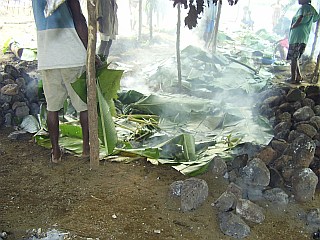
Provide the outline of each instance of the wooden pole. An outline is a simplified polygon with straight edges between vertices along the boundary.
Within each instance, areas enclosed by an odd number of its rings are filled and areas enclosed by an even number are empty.
[[[97,36],[96,37],[97,29],[96,6],[96,0],[87,0],[88,18],[88,36],[87,59],[87,82],[88,90],[87,88],[88,96],[88,100],[87,98],[88,106],[89,133],[90,149],[90,169],[96,170],[99,166],[99,150],[98,129],[98,125],[97,118],[98,120],[97,105],[96,70],[95,69],[96,46]]]
[[[141,41],[142,37],[142,0],[139,0],[139,19],[138,34],[138,41]]]
[[[312,47],[310,59],[310,61],[314,61],[313,60],[315,53],[317,43],[319,34],[319,21],[320,23],[319,19],[316,24],[316,26],[314,40]]]
[[[217,4],[218,4],[217,16],[216,19],[214,27],[213,43],[212,48],[212,53],[216,53],[217,43],[217,39],[219,27],[220,19],[221,16],[222,2],[223,1],[219,0]]]
[[[177,65],[178,77],[178,83],[179,91],[181,94],[182,90],[182,82],[181,65],[181,61],[180,48],[181,30],[181,3],[178,3],[177,6],[178,12],[177,27],[177,31],[176,48]]]

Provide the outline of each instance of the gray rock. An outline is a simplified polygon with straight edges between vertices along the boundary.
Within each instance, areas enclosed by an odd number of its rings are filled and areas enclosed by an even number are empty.
[[[181,181],[177,181],[173,182],[170,186],[170,188],[169,192],[170,196],[176,197],[180,197],[181,195],[181,191],[183,183],[183,181],[179,180]]]
[[[296,128],[299,132],[303,133],[311,138],[314,138],[317,133],[317,131],[312,125],[308,124],[298,124]]]
[[[11,127],[12,125],[12,114],[11,113],[7,113],[6,115],[5,113],[4,120],[4,125],[7,127]]]
[[[320,105],[317,105],[313,108],[315,115],[320,116]]]
[[[314,157],[316,146],[313,140],[309,137],[301,133],[300,137],[296,138],[289,147],[288,150],[288,154],[292,156],[293,165],[297,168],[302,167],[309,167],[311,162],[312,162]]]
[[[263,104],[265,104],[272,108],[275,106],[279,106],[280,102],[281,104],[282,98],[281,96],[271,96],[264,100]]]
[[[265,220],[265,216],[262,208],[249,200],[245,199],[239,199],[237,202],[236,209],[236,213],[238,214],[245,219],[255,223],[261,223]]]
[[[280,187],[282,187],[284,184],[284,180],[280,173],[277,169],[271,167],[269,168],[270,174],[270,181],[269,186],[273,188]]]
[[[278,188],[271,188],[273,189],[266,190],[263,195],[265,199],[273,204],[286,205],[287,205],[289,201],[289,197],[282,189]]]
[[[231,212],[223,212],[219,214],[220,230],[226,235],[234,238],[241,239],[246,237],[249,236],[251,231],[249,226],[237,215]]]
[[[286,97],[287,101],[289,102],[293,102],[300,101],[305,98],[305,93],[303,93],[300,89],[296,88],[292,89],[291,89],[288,93]]]
[[[282,112],[285,112],[292,113],[295,109],[293,105],[290,103],[286,102],[284,103],[279,106],[279,110]]]
[[[281,114],[278,116],[279,121],[282,122],[291,122],[291,114],[289,112],[285,112]]]
[[[4,112],[10,109],[10,107],[9,103],[3,103],[1,107],[2,111],[4,111]]]
[[[308,213],[306,219],[307,217],[307,221],[309,224],[313,224],[320,225],[320,209],[318,208],[314,209],[311,209]]]
[[[9,64],[5,66],[4,71],[5,73],[9,74],[15,79],[19,77],[20,75],[20,73],[18,69],[12,65]]]
[[[288,146],[288,143],[286,141],[282,140],[279,140],[276,139],[272,140],[271,144],[272,148],[276,150],[278,153],[282,153]]]
[[[315,105],[315,104],[314,100],[313,100],[309,98],[306,98],[302,100],[302,106],[308,106],[313,109]]]
[[[226,174],[227,170],[227,166],[224,160],[220,157],[216,157],[213,159],[212,166],[212,173],[214,177],[222,177]]]
[[[226,190],[226,192],[228,192],[233,193],[236,197],[237,199],[242,198],[242,188],[234,183],[235,182],[231,182],[228,186]]]
[[[26,83],[24,78],[20,77],[16,79],[16,83],[17,83],[20,89],[24,89],[26,87]]]
[[[290,129],[292,125],[291,122],[281,122],[274,127],[274,131],[275,133],[280,132],[291,130]]]
[[[15,111],[15,115],[20,118],[22,118],[29,115],[30,111],[29,107],[27,106],[19,106],[21,107],[17,107]]]
[[[294,120],[298,122],[302,121],[306,121],[310,120],[314,115],[315,117],[315,114],[313,110],[309,106],[305,106],[305,107],[300,108],[296,111],[294,112],[293,116]]]
[[[264,148],[258,153],[257,158],[261,159],[266,165],[267,165],[275,159],[276,159],[277,156],[277,152],[271,147],[269,146],[267,146]]]
[[[320,130],[320,116],[315,116],[311,118],[310,121],[310,122],[312,125],[313,126],[317,129],[315,130]]]
[[[214,206],[220,211],[224,211],[226,212],[235,209],[236,204],[237,200],[237,198],[233,193],[225,191],[214,203]]]
[[[184,212],[193,210],[199,207],[205,201],[208,196],[208,186],[206,182],[204,180],[196,178],[190,178],[186,180],[183,183],[181,191],[181,210]]]
[[[317,184],[318,184],[318,178],[316,174],[309,168],[304,168],[298,170],[294,172],[292,179],[293,193],[295,197],[296,200],[300,202],[307,202],[312,200],[314,196]]]
[[[10,103],[12,99],[12,96],[8,95],[6,95],[0,92],[0,103]]]
[[[259,201],[264,199],[263,196],[263,191],[265,188],[266,187],[256,186],[250,186],[248,185],[246,189],[245,188],[246,192],[247,198],[252,201]]]
[[[11,96],[16,95],[18,94],[19,90],[19,86],[16,84],[9,84],[5,85],[5,86],[0,89],[2,90],[0,90],[2,94]]]
[[[270,181],[270,173],[264,162],[260,159],[258,158],[254,158],[243,168],[243,172],[242,175],[244,183],[245,183],[251,186],[268,186]]]

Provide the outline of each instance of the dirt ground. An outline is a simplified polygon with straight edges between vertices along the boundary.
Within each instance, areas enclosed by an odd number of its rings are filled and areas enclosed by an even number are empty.
[[[50,166],[49,161],[50,151],[39,146],[33,142],[32,138],[12,141],[6,137],[13,129],[0,129],[0,136],[0,203],[1,207],[0,220],[0,230],[9,232],[9,239],[23,239],[27,230],[40,228],[44,230],[54,228],[66,232],[70,232],[74,239],[98,238],[103,239],[231,239],[221,233],[217,220],[217,213],[211,205],[226,188],[227,183],[221,179],[215,179],[208,173],[197,177],[207,181],[209,188],[209,196],[204,205],[194,212],[182,213],[179,209],[179,199],[173,199],[168,195],[169,186],[173,181],[187,179],[182,175],[169,166],[155,166],[143,160],[128,164],[101,161],[99,170],[95,171],[89,170],[89,163],[71,155],[66,155],[62,164],[58,166]],[[254,224],[250,225],[252,232],[248,239],[311,239],[311,231],[304,225],[303,214],[303,208],[310,208],[319,206],[319,193],[316,198],[309,206],[290,205],[286,211],[277,211],[271,207],[265,210],[266,220],[261,224]]]
[[[198,177],[207,181],[209,188],[209,197],[201,207],[194,212],[182,213],[179,209],[179,200],[169,197],[168,190],[171,183],[177,180],[183,180],[187,178],[169,166],[155,166],[144,160],[128,164],[101,161],[100,168],[96,171],[89,170],[89,162],[70,155],[65,155],[62,163],[58,166],[49,165],[50,150],[41,147],[34,143],[31,135],[25,140],[10,140],[7,136],[14,129],[1,128],[0,136],[0,231],[5,231],[9,233],[8,239],[23,239],[30,236],[27,231],[40,228],[44,231],[54,228],[66,232],[70,232],[70,238],[77,239],[97,238],[102,239],[212,239],[232,239],[222,234],[220,230],[216,211],[211,205],[225,190],[228,183],[223,180],[214,178],[207,173]],[[266,220],[261,224],[249,224],[251,228],[251,234],[246,240],[260,239],[265,240],[291,239],[295,240],[312,239],[311,234],[318,229],[312,229],[305,225],[305,210],[320,207],[320,198],[318,190],[315,200],[306,205],[290,204],[286,210],[274,209],[271,205],[265,208]],[[148,59],[159,60],[159,54],[166,58],[170,53],[167,47],[159,48],[158,55],[154,52],[154,48],[148,48]],[[2,40],[14,29],[25,29],[22,24],[1,25],[0,34],[4,33]],[[146,53],[135,51],[135,55],[140,59],[140,64]],[[133,62],[132,53],[121,59],[126,59],[128,64]]]

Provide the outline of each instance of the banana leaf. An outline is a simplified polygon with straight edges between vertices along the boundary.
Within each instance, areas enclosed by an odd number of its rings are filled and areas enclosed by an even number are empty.
[[[104,98],[99,85],[97,85],[97,89],[98,101],[99,108],[98,115],[99,115],[98,122],[98,130],[99,138],[102,142],[105,148],[106,154],[107,155],[111,154],[116,145],[117,141],[117,133],[115,127],[114,121],[113,121],[111,113],[110,108],[105,98]]]
[[[108,69],[108,64],[104,64],[103,66],[98,69],[96,75],[98,84],[99,84],[101,91],[101,92],[108,103],[112,114],[114,117],[116,112],[113,100],[118,98],[117,94],[120,88],[120,81],[122,77],[123,73],[123,70],[120,70]],[[82,101],[87,102],[87,91],[86,76],[86,72],[84,72],[75,82],[71,84],[76,93],[78,94]]]

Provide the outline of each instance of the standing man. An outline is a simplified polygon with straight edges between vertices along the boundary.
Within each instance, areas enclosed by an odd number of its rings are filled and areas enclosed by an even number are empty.
[[[74,91],[71,85],[85,70],[86,60],[86,51],[88,39],[88,31],[85,18],[82,14],[80,4],[78,0],[67,0],[54,11],[49,17],[45,18],[44,13],[47,1],[45,0],[32,0],[32,4],[37,31],[38,59],[38,69],[42,75],[43,87],[46,100],[48,113],[47,118],[48,129],[52,146],[51,159],[51,163],[57,163],[61,161],[62,152],[59,145],[59,118],[58,113],[63,107],[64,102],[69,94],[69,96],[74,107],[80,114],[80,123],[82,128],[83,144],[83,156],[88,156],[90,151],[89,142],[88,117],[87,106]]]
[[[98,51],[98,55],[101,56],[106,61],[109,55],[110,50],[112,43],[112,41],[116,39],[116,35],[118,35],[118,24],[117,11],[118,7],[116,1],[117,0],[97,0],[97,16],[98,24],[100,35],[100,41],[101,39],[100,45]]]
[[[304,52],[307,44],[312,26],[313,23],[319,21],[319,16],[317,12],[311,4],[311,0],[298,0],[298,2],[301,6],[295,15],[292,20],[289,37],[289,47],[288,51],[287,60],[291,60],[291,78],[286,81],[293,83],[299,83],[303,80],[300,71],[299,60],[301,56]]]

